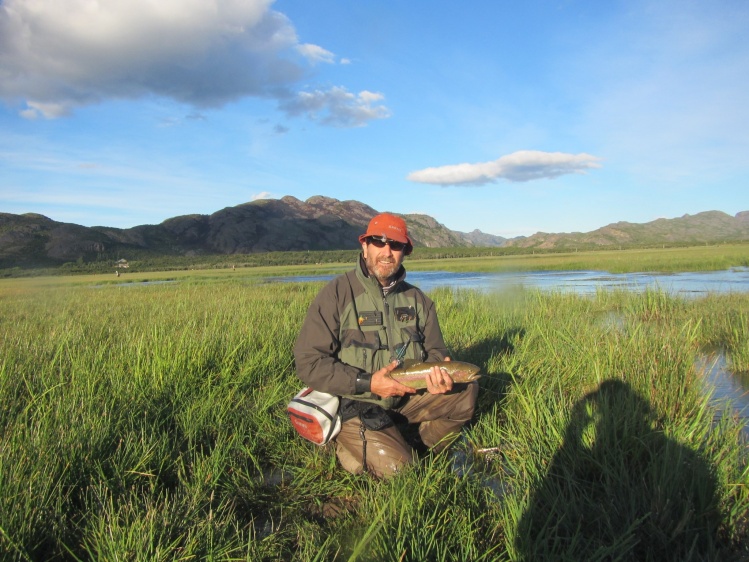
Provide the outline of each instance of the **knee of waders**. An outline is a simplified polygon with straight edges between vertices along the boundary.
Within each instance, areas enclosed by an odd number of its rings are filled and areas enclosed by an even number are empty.
[[[391,427],[381,431],[365,430],[367,472],[377,477],[383,477],[392,476],[406,465],[414,461],[414,451],[406,444],[396,427]],[[359,474],[363,473],[364,444],[358,434],[356,436],[346,434],[342,431],[336,439],[336,454],[343,469],[353,474]]]
[[[450,419],[457,420],[461,420],[465,422],[469,421],[473,416],[475,411],[478,394],[478,385],[475,381],[467,384],[465,388],[455,395],[457,398],[453,409],[450,414]]]

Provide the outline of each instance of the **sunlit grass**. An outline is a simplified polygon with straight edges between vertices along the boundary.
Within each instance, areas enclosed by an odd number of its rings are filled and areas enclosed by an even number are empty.
[[[703,349],[723,348],[733,369],[745,370],[749,295],[718,295],[686,300],[653,290],[639,294],[600,290],[593,296],[514,290],[489,294],[443,289],[432,292],[452,355],[482,366],[479,412],[453,451],[430,457],[387,482],[347,474],[337,466],[332,446],[318,448],[295,435],[285,416],[285,403],[301,386],[294,373],[292,347],[306,310],[321,284],[265,284],[230,270],[206,277],[185,271],[177,283],[116,287],[94,277],[3,280],[0,290],[0,558],[12,560],[160,560],[199,559],[296,560],[463,560],[592,559],[683,560],[721,559],[747,552],[749,483],[739,421],[725,415],[717,427],[693,363]]]

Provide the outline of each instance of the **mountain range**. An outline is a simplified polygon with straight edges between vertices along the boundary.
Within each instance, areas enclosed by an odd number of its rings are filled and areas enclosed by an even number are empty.
[[[42,215],[0,213],[0,268],[14,267],[53,266],[73,261],[171,255],[243,254],[276,251],[336,250],[358,248],[357,236],[365,231],[370,218],[381,211],[354,200],[343,201],[323,196],[315,196],[303,201],[287,195],[280,199],[265,199],[225,208],[208,215],[196,214],[173,217],[157,225],[142,225],[126,229],[101,226],[89,227],[55,221]],[[421,214],[404,214],[415,246],[436,247],[511,247],[548,250],[583,249],[611,246],[694,244],[749,240],[749,210],[732,216],[719,211],[708,211],[697,214],[639,224],[620,221],[587,233],[538,233],[527,237],[505,238],[475,230],[469,233],[450,230],[430,216]]]

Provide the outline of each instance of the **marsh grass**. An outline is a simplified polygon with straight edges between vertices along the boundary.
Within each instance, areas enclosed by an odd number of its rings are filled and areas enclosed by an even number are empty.
[[[600,291],[591,297],[517,290],[489,294],[443,289],[432,292],[452,354],[483,367],[478,413],[453,450],[430,457],[386,482],[347,474],[337,466],[332,446],[319,448],[296,437],[285,415],[285,404],[301,385],[295,377],[291,349],[305,313],[320,284],[260,284],[227,276],[171,284],[124,287],[89,281],[0,285],[0,558],[11,560],[560,560],[719,560],[747,556],[749,481],[740,420],[725,415],[717,425],[693,363],[704,348],[724,348],[733,367],[745,370],[749,296],[732,294],[685,301],[654,290],[640,294]]]

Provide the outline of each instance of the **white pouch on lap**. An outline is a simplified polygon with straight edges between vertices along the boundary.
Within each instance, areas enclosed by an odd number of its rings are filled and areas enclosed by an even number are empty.
[[[338,413],[339,407],[339,396],[316,391],[308,387],[298,393],[287,406],[287,410],[291,423],[299,434],[306,439],[318,445],[325,445],[338,434],[341,428],[341,419]]]

